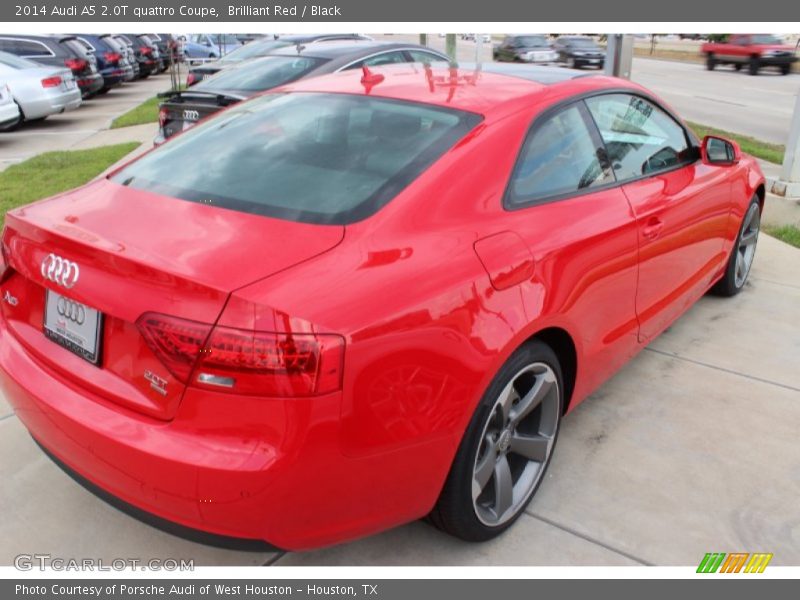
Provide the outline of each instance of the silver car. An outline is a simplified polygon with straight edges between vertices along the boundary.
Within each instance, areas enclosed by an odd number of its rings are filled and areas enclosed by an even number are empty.
[[[6,82],[10,90],[13,100],[19,107],[23,120],[28,121],[44,119],[48,116],[77,108],[81,103],[81,92],[70,69],[44,65],[4,52],[0,52],[0,79]]]
[[[10,90],[5,82],[0,81],[0,132],[14,127],[20,121],[21,117],[19,108],[11,96]]]

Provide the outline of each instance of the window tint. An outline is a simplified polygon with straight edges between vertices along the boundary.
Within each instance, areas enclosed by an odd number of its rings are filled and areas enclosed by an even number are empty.
[[[438,55],[423,51],[411,49],[412,50],[406,50],[413,62],[425,63],[440,62],[446,62],[446,59]]]
[[[524,145],[509,187],[509,202],[516,205],[573,193],[613,181],[611,171],[602,165],[600,159],[603,155],[602,145],[590,127],[590,117],[581,104],[573,104],[537,125],[529,136]]]
[[[514,39],[514,46],[519,47],[549,47],[548,39],[544,36],[521,36]]]
[[[612,94],[588,98],[586,102],[599,128],[618,181],[624,180],[671,168],[690,161],[692,154],[683,128],[659,108],[641,97],[624,94]]]
[[[350,69],[360,68],[363,66],[378,66],[390,64],[404,63],[407,62],[405,55],[402,51],[395,51],[391,52],[385,52],[360,61],[348,67],[348,71]]]
[[[182,134],[121,170],[112,179],[120,184],[204,204],[302,222],[346,224],[364,218],[381,208],[481,121],[481,116],[444,108],[392,100],[345,94],[290,93],[265,95],[238,105]]]
[[[301,77],[324,62],[322,59],[306,57],[276,57],[263,58],[243,66],[220,71],[216,76],[205,80],[195,86],[194,90],[223,90],[264,91],[293,81]]]
[[[11,49],[10,51],[19,56],[28,57],[33,57],[52,56],[54,55],[43,43],[26,40],[12,40]]]

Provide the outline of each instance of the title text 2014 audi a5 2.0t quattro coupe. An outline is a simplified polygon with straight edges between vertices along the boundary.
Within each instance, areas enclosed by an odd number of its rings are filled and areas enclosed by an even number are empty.
[[[112,173],[74,191],[9,212],[2,240],[0,343],[0,383],[18,416],[42,448],[77,479],[138,514],[222,541],[263,540],[277,547],[301,549],[344,541],[426,516],[442,529],[467,540],[486,540],[510,527],[533,496],[551,459],[562,417],[709,290],[733,296],[745,283],[754,256],[764,193],[763,178],[755,162],[730,142],[713,136],[700,141],[663,103],[636,84],[602,76],[577,77],[568,70],[498,65],[474,69],[409,65],[308,79],[235,105]]]

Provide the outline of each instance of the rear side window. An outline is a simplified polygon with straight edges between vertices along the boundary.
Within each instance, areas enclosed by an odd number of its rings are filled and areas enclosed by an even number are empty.
[[[510,182],[507,195],[507,203],[513,207],[577,193],[583,190],[614,181],[611,171],[601,163],[600,159],[603,155],[602,144],[597,136],[584,106],[580,103],[575,103],[535,125],[525,142]]]
[[[348,224],[366,217],[380,209],[480,122],[480,115],[427,105],[346,94],[296,93],[266,95],[237,105],[158,148],[112,176],[118,184],[201,203],[289,220],[313,223]]]
[[[233,68],[221,71],[219,74],[200,83],[194,89],[238,90],[255,92],[267,90],[296,80],[325,62],[321,59],[306,57],[269,57],[260,59],[256,62],[251,62],[240,68]]]
[[[586,103],[599,129],[618,180],[627,180],[676,167],[692,161],[693,157],[684,129],[668,115],[655,105],[641,97],[627,94],[609,94],[586,99]]]
[[[19,56],[28,57],[44,57],[55,56],[53,52],[42,42],[28,40],[14,39],[8,39],[7,42],[9,50],[7,50]]]
[[[438,62],[447,61],[447,59],[441,56],[428,52],[420,50],[411,49],[406,51],[413,62],[426,63]]]

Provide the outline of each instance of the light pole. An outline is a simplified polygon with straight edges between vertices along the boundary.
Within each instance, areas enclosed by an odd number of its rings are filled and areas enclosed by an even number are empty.
[[[794,112],[791,123],[780,179],[774,182],[771,189],[772,193],[781,196],[795,198],[800,198],[800,92],[796,101]]]
[[[629,79],[631,74],[633,53],[633,35],[610,34],[607,38],[607,49],[605,63],[605,74],[607,75]]]
[[[448,33],[450,34],[446,34],[446,53],[452,61],[456,61],[456,34]]]

